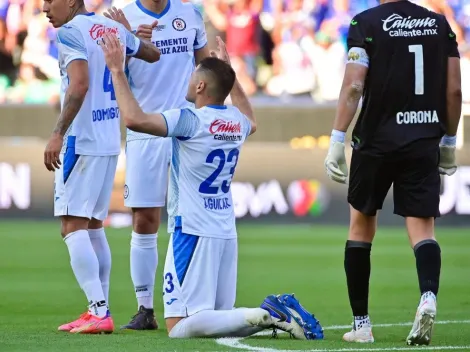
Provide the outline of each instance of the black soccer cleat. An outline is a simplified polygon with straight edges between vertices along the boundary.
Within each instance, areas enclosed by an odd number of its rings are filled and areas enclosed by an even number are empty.
[[[148,309],[143,306],[140,306],[139,310],[136,315],[134,315],[129,323],[120,327],[121,330],[154,330],[158,329],[158,325],[155,317],[153,309]]]

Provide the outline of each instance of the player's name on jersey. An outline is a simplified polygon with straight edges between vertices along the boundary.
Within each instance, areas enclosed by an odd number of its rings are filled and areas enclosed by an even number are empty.
[[[438,35],[438,27],[435,19],[429,17],[425,18],[413,18],[409,16],[405,18],[402,16],[397,14],[393,14],[386,18],[383,22],[383,31],[388,32],[391,37],[414,37],[419,36]]]
[[[178,38],[165,39],[153,41],[151,42],[160,49],[162,55],[168,54],[181,53],[187,53],[189,52],[188,43],[188,38],[184,37],[183,37]]]
[[[422,124],[435,123],[439,123],[439,118],[436,110],[431,111],[410,111],[400,112],[396,114],[396,120],[397,124]]]

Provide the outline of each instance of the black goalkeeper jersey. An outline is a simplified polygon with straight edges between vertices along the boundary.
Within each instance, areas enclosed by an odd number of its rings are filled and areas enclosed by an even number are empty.
[[[444,133],[447,119],[446,96],[448,57],[459,57],[456,38],[445,17],[407,1],[400,1],[381,5],[358,14],[351,22],[348,37],[348,50],[355,47],[364,49],[369,57],[369,68],[365,84],[362,109],[353,131],[353,144],[356,149],[377,153],[396,151],[413,142],[426,139],[438,140]]]

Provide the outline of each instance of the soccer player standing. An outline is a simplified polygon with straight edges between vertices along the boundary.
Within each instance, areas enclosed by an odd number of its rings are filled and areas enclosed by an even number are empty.
[[[172,109],[161,113],[145,114],[132,95],[120,62],[122,53],[117,42],[112,35],[106,35],[106,41],[115,41],[115,45],[104,48],[107,63],[111,70],[117,99],[124,120],[129,129],[169,138],[173,149],[169,193],[169,230],[171,236],[165,264],[163,289],[166,325],[170,337],[177,338],[233,336],[248,336],[273,325],[289,332],[299,339],[323,338],[322,329],[313,316],[302,308],[292,295],[268,296],[260,308],[246,308],[234,309],[236,290],[238,251],[234,209],[230,186],[240,154],[240,149],[246,138],[256,130],[256,123],[250,103],[236,79],[223,42],[218,37],[219,47],[217,57],[204,58],[191,76],[186,98],[195,104],[195,108]],[[223,103],[230,92],[234,106],[227,106]]]
[[[49,171],[55,171],[55,190],[54,215],[61,218],[61,232],[69,251],[72,269],[89,302],[89,310],[76,321],[61,326],[58,330],[76,333],[86,333],[113,332],[114,325],[107,308],[111,262],[111,255],[102,222],[107,215],[118,156],[120,152],[120,113],[118,108],[109,70],[106,66],[102,51],[99,46],[103,44],[102,38],[105,33],[114,33],[126,48],[126,54],[151,62],[157,61],[160,55],[159,50],[150,43],[142,42],[121,25],[104,17],[86,11],[83,0],[70,1],[62,0],[45,0],[43,10],[54,27],[59,27],[57,38],[59,50],[59,63],[62,79],[61,103],[62,107],[60,116],[45,151],[44,162]]]
[[[456,170],[455,153],[456,135],[462,104],[459,54],[456,39],[445,17],[405,0],[389,0],[358,15],[351,22],[348,38],[349,55],[329,150],[325,163],[328,176],[335,181],[346,184],[347,172],[344,150],[345,134],[355,114],[360,98],[363,97],[363,105],[352,135],[352,154],[348,196],[350,207],[350,226],[344,261],[350,303],[354,317],[354,329],[343,336],[344,340],[354,342],[373,342],[368,306],[371,249],[376,230],[376,216],[393,182],[394,213],[405,218],[409,239],[415,255],[421,297],[413,327],[407,339],[408,344],[429,344],[436,313],[436,297],[438,293],[441,264],[441,251],[434,234],[434,219],[439,216],[440,174],[451,176]]]
[[[187,107],[191,105],[185,98],[190,76],[195,66],[204,58],[209,56],[204,23],[201,15],[191,3],[183,3],[179,0],[137,0],[120,10],[110,9],[108,16],[128,26],[132,30],[145,36],[150,34],[152,43],[160,49],[162,55],[158,64],[150,64],[137,60],[130,59],[126,71],[132,92],[144,112],[149,113]],[[168,181],[168,169],[171,153],[171,140],[128,130],[126,152],[126,177],[124,193],[124,202],[126,206],[132,208],[133,224],[130,253],[130,269],[137,300],[138,311],[131,321],[121,328],[136,330],[157,329],[153,308],[155,277],[158,263],[157,240],[161,214],[161,209],[165,204]],[[153,23],[150,29],[148,23]]]

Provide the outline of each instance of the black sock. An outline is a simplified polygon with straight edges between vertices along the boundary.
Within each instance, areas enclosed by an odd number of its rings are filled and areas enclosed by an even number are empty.
[[[416,260],[416,264],[421,294],[431,291],[430,292],[437,296],[439,288],[439,284],[441,267],[441,251],[438,243],[434,240],[424,240],[415,245],[414,249]]]
[[[370,257],[372,243],[348,240],[346,243],[344,264],[347,280],[348,291],[351,308],[354,316],[368,316],[368,311],[369,280],[371,268]]]

